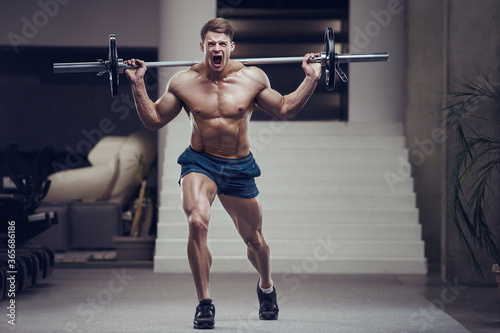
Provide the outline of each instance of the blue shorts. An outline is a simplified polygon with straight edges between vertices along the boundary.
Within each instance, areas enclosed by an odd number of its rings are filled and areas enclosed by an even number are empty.
[[[217,186],[217,194],[221,194],[241,198],[255,198],[259,193],[254,178],[260,176],[261,171],[251,153],[244,158],[232,159],[223,158],[202,152],[194,151],[190,145],[179,157],[177,162],[181,165],[181,178],[190,173],[194,172],[203,174],[210,178]]]

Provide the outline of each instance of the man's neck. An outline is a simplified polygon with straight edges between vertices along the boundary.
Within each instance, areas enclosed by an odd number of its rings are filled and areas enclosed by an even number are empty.
[[[232,71],[231,61],[222,71],[216,71],[212,69],[211,69],[209,65],[205,63],[204,66],[204,71],[207,78],[207,79],[216,83],[226,78]]]

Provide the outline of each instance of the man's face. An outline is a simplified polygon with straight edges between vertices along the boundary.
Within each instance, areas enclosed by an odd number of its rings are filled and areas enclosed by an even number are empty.
[[[221,71],[226,67],[229,62],[230,55],[233,50],[235,46],[234,42],[231,42],[228,36],[222,33],[220,33],[209,31],[206,36],[204,42],[200,43],[201,50],[205,55],[205,60],[212,70]]]

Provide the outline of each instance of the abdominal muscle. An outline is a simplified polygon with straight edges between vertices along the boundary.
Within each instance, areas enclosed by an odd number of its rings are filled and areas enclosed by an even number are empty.
[[[192,130],[191,137],[191,146],[195,151],[204,152],[215,156],[232,159],[245,157],[249,155],[248,124],[248,117],[234,119],[219,117],[207,119],[200,119],[191,115]]]

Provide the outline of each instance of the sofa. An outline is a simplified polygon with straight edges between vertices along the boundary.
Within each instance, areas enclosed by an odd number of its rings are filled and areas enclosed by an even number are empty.
[[[140,131],[127,136],[105,136],[92,149],[87,156],[90,166],[59,171],[49,175],[50,184],[49,191],[36,210],[40,212],[49,211],[57,211],[58,224],[36,237],[32,239],[32,243],[46,246],[50,246],[57,251],[62,251],[82,249],[114,249],[113,237],[122,235],[123,231],[122,215],[123,211],[129,204],[139,185],[136,178],[140,158],[145,168],[150,168],[156,156],[156,145],[149,133]]]

